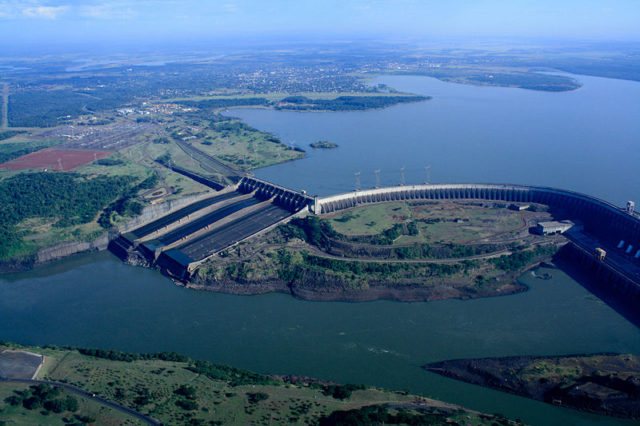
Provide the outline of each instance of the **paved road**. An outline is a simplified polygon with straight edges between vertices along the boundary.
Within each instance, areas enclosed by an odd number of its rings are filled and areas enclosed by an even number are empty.
[[[92,393],[71,385],[64,383],[40,380],[20,379],[6,379],[0,378],[0,381],[4,382],[15,383],[40,384],[45,384],[56,387],[61,387],[81,396],[92,399],[110,407],[135,417],[149,424],[156,425],[160,425],[162,424],[152,418],[134,410],[103,398]]]
[[[202,200],[187,206],[168,215],[160,218],[130,232],[138,238],[140,238],[150,234],[188,215],[211,205],[234,197],[244,195],[238,192],[233,191],[231,192]]]
[[[181,246],[176,248],[193,259],[201,259],[211,254],[221,250],[233,244],[250,236],[292,214],[291,212],[276,205],[271,204],[266,207],[254,212],[234,221]]]
[[[593,256],[597,247],[604,247],[607,252],[604,263],[616,271],[620,275],[625,277],[640,287],[640,259],[633,259],[632,256],[626,254],[624,249],[618,249],[609,245],[602,244],[603,242],[589,236],[582,232],[567,232],[565,235],[587,254]],[[634,250],[630,255],[633,255]]]

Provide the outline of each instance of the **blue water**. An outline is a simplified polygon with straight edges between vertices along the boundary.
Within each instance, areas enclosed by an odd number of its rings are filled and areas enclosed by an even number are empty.
[[[299,374],[343,382],[365,383],[395,389],[405,389],[487,412],[500,412],[532,424],[619,424],[623,421],[568,410],[447,379],[421,370],[419,365],[444,359],[525,354],[560,354],[610,351],[640,354],[640,330],[557,269],[548,271],[554,278],[544,282],[527,274],[521,279],[532,288],[528,292],[512,296],[464,301],[453,300],[425,303],[398,303],[383,301],[357,304],[305,302],[280,294],[247,297],[195,292],[178,287],[155,271],[126,266],[106,252],[76,257],[26,273],[0,278],[0,338],[28,344],[52,344],[113,348],[131,352],[171,350],[202,358],[268,373]],[[543,184],[582,191],[618,203],[638,197],[640,181],[636,177],[640,149],[634,147],[639,128],[640,83],[582,77],[584,88],[571,93],[544,93],[513,89],[485,88],[444,83],[429,78],[387,77],[380,80],[395,88],[435,96],[431,101],[360,113],[294,113],[263,110],[232,110],[253,126],[276,133],[286,141],[304,145],[316,140],[331,140],[341,145],[337,150],[308,151],[307,159],[259,170],[257,176],[322,195],[354,189],[353,171],[362,171],[362,187],[372,186],[379,167],[383,185],[400,183],[400,167],[406,166],[406,182],[424,182],[424,165],[432,164],[432,182],[486,181]]]
[[[640,82],[577,76],[584,86],[573,92],[552,93],[510,88],[480,87],[448,83],[425,77],[383,77],[376,80],[402,91],[433,96],[431,101],[400,105],[377,111],[338,113],[290,112],[245,109],[233,110],[228,114],[240,117],[255,127],[273,132],[288,143],[293,143],[307,150],[307,159],[258,170],[256,176],[322,195],[353,190],[355,185],[354,173],[361,171],[361,188],[375,186],[375,169],[380,169],[381,185],[394,185],[401,182],[400,168],[405,167],[405,183],[423,183],[426,179],[425,166],[431,165],[430,178],[431,182],[500,182],[554,186],[583,192],[619,204],[631,199],[640,200]],[[307,144],[317,140],[328,140],[341,146],[334,150],[313,150]]]

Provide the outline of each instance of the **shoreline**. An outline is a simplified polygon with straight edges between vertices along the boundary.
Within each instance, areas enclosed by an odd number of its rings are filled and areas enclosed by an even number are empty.
[[[339,287],[322,287],[320,291],[313,288],[309,288],[299,283],[288,284],[281,280],[271,280],[242,282],[229,280],[205,281],[201,283],[187,282],[182,282],[170,277],[175,285],[188,289],[225,294],[249,296],[276,293],[286,294],[301,300],[319,302],[345,302],[349,303],[370,302],[382,300],[401,302],[427,302],[452,299],[459,300],[469,300],[483,298],[507,296],[526,292],[531,288],[520,281],[519,277],[528,271],[539,267],[542,263],[546,263],[548,259],[514,273],[505,274],[507,284],[497,291],[477,292],[465,292],[447,285],[441,286],[427,286],[416,284],[385,285],[381,283],[370,284],[369,288],[361,290],[347,289]]]
[[[634,419],[640,418],[639,398],[640,382],[637,355],[608,353],[588,353],[561,355],[544,355],[540,356],[528,355],[501,357],[458,359],[430,363],[422,366],[424,370],[449,378],[555,405],[612,417]]]

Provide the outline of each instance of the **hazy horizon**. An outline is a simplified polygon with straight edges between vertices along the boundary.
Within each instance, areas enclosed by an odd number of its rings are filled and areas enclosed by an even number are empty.
[[[278,0],[263,1],[249,0],[198,1],[148,0],[67,1],[3,0],[0,4],[0,32],[4,53],[23,54],[50,49],[71,50],[81,45],[98,49],[117,46],[174,45],[216,45],[270,42],[293,43],[300,40],[315,41],[393,40],[430,43],[463,42],[469,45],[488,43],[521,43],[525,40],[546,44],[557,42],[640,42],[640,2],[629,0],[603,2],[567,0],[561,3],[545,0],[535,2],[500,0],[467,1],[463,0],[425,2],[414,0],[328,0],[323,2]]]

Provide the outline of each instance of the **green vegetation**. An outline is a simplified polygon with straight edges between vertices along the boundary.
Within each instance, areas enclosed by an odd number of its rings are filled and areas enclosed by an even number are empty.
[[[46,384],[31,385],[27,391],[17,391],[16,394],[4,399],[10,406],[17,406],[21,405],[28,410],[33,410],[41,408],[56,413],[60,413],[64,411],[74,412],[78,410],[78,402],[76,398],[69,396],[63,399],[58,397],[60,394],[60,388],[51,386]]]
[[[233,120],[206,122],[200,124],[201,131],[197,136],[197,141],[192,145],[202,151],[237,169],[248,170],[266,166],[286,161],[298,159],[304,157],[304,149],[286,146],[278,137],[270,133],[261,131],[238,120]],[[183,133],[180,137],[185,137]]]
[[[324,395],[331,396],[336,399],[340,399],[342,400],[347,399],[351,397],[353,391],[366,389],[367,387],[364,385],[344,384],[346,385],[321,385],[322,391]]]
[[[396,72],[396,74],[415,75],[425,75],[437,78],[444,81],[466,84],[507,87],[513,87],[533,90],[555,92],[571,91],[580,88],[581,84],[574,79],[566,76],[516,70],[495,69],[487,67],[464,66],[462,67],[445,67],[435,68],[413,72]]]
[[[485,244],[481,245],[470,245],[447,243],[432,244],[420,243],[403,246],[394,245],[395,241],[402,236],[415,236],[420,233],[417,224],[413,221],[398,223],[376,235],[362,236],[349,236],[337,233],[333,228],[331,221],[320,219],[316,216],[308,216],[304,218],[295,218],[289,223],[279,228],[286,240],[297,238],[328,252],[353,257],[365,256],[370,258],[393,259],[444,259],[469,257],[494,252],[505,249],[506,245]],[[333,221],[341,221],[340,217]]]
[[[424,365],[425,369],[448,377],[534,399],[599,414],[640,420],[640,384],[637,378],[640,371],[640,357],[630,354],[605,353],[601,354],[553,356],[518,356],[494,358],[448,360]]]
[[[102,211],[98,220],[98,222],[101,227],[106,229],[111,227],[113,214],[116,213],[122,216],[129,216],[129,217],[138,215],[142,212],[144,205],[134,200],[138,192],[147,189],[153,188],[158,184],[159,179],[156,173],[152,172],[151,176],[135,186],[129,189],[121,196]]]
[[[196,360],[187,369],[195,373],[203,375],[211,379],[227,382],[230,386],[253,385],[263,385],[276,384],[276,381],[267,376],[236,368],[212,363],[205,361]]]
[[[121,166],[125,164],[123,160],[111,158],[105,158],[95,161],[94,163],[98,165],[105,166]]]
[[[82,425],[91,423],[96,424],[137,424],[134,417],[111,408],[92,399],[79,396],[59,387],[52,387],[42,384],[34,385],[0,382],[0,425],[16,424],[33,425],[39,424],[54,425]]]
[[[498,268],[502,270],[511,272],[519,270],[528,265],[531,261],[537,257],[554,255],[558,249],[554,246],[549,247],[537,247],[532,250],[522,250],[509,255],[501,256],[498,258],[490,259],[490,262]]]
[[[318,141],[310,144],[311,147],[315,149],[333,149],[338,147],[338,144],[332,142],[326,141]]]
[[[39,374],[39,379],[66,383],[150,416],[164,424],[215,424],[290,423],[317,424],[321,417],[329,418],[333,412],[356,410],[370,405],[392,404],[396,407],[392,411],[409,407],[418,397],[425,409],[430,410],[435,406],[450,413],[445,419],[457,419],[461,408],[399,392],[386,391],[359,385],[344,385],[319,383],[315,380],[286,381],[236,368],[200,361],[194,361],[183,355],[173,354],[128,354],[116,351],[48,347],[42,348],[27,348],[5,343],[0,345],[0,351],[10,345],[45,355],[46,361]],[[0,384],[0,396],[11,397],[10,402],[20,404],[37,393],[40,407],[50,406],[52,410],[44,420],[38,418],[35,423],[56,423],[62,415],[79,422],[104,422],[109,411],[88,410],[86,403],[99,404],[96,400],[77,398],[77,412],[68,411],[76,408],[63,389],[40,386],[41,390],[32,389],[24,393],[22,384],[7,384],[20,393],[3,393]],[[39,412],[5,402],[0,404],[0,415],[3,420],[17,421],[23,413],[44,415]],[[477,414],[464,411],[469,421],[477,422],[481,417]],[[65,410],[57,418],[54,410]]]
[[[20,142],[18,143],[6,143],[0,144],[0,164],[39,150],[56,144],[56,142]]]
[[[74,173],[25,173],[0,181],[0,259],[4,259],[12,256],[24,248],[16,225],[28,218],[44,218],[52,220],[54,227],[64,227],[92,222],[110,201],[126,193],[135,179],[128,177],[97,177],[91,178]]]
[[[500,415],[489,416],[481,415],[470,424],[468,413],[463,410],[444,408],[417,409],[413,408],[390,408],[385,405],[372,405],[356,409],[335,411],[328,416],[320,417],[319,426],[374,425],[437,425],[468,424],[481,425],[485,424],[494,426],[505,425],[516,425],[523,424],[519,421],[512,421]]]
[[[501,205],[474,203],[454,203],[446,201],[415,204],[397,202],[358,207],[333,215],[310,215],[295,218],[248,244],[241,244],[202,264],[192,278],[190,286],[198,288],[226,291],[231,286],[241,286],[244,291],[255,293],[274,290],[274,282],[278,291],[289,291],[296,296],[314,300],[370,300],[381,296],[402,300],[435,300],[443,298],[471,298],[510,294],[526,290],[526,286],[515,279],[523,270],[553,256],[558,248],[550,240],[530,234],[522,228],[522,215],[549,216],[548,212],[516,212]],[[444,228],[440,228],[441,241],[433,241],[428,229],[434,226],[449,226],[452,231],[461,226],[472,228],[469,235],[486,239],[478,243],[445,242]],[[375,228],[378,232],[359,235],[355,233],[368,228]]]
[[[266,98],[250,97],[244,98],[218,98],[195,101],[191,100],[184,100],[176,102],[186,106],[201,108],[215,109],[244,106],[257,106],[270,104]]]
[[[154,360],[154,359],[166,361],[188,362],[189,358],[183,355],[173,352],[149,353],[137,354],[129,353],[113,350],[78,348],[77,349],[79,353],[92,357],[106,359],[114,361],[118,361],[131,362],[141,360]],[[56,349],[56,346],[45,346],[45,348]],[[68,347],[66,349],[72,350],[77,348]]]
[[[88,111],[101,111],[115,108],[131,100],[132,94],[123,89],[111,87],[102,89],[98,89],[90,93],[64,88],[52,90],[33,89],[12,93],[9,99],[9,107],[8,116],[10,125],[14,127],[54,127],[66,123],[70,119],[84,114]]]
[[[340,96],[334,99],[313,99],[303,96],[292,96],[284,98],[280,102],[275,108],[281,110],[292,110],[303,111],[307,110],[328,111],[361,111],[382,108],[402,103],[416,102],[425,101],[431,99],[430,97],[411,95],[397,96]]]
[[[11,130],[3,130],[5,131],[0,131],[0,141],[11,138],[19,134],[25,133],[23,132],[25,131]]]

